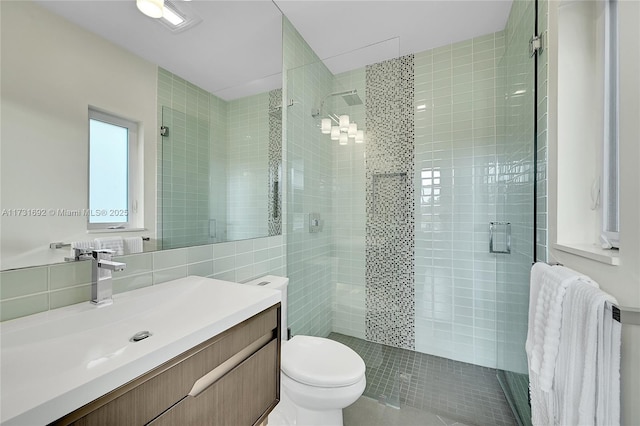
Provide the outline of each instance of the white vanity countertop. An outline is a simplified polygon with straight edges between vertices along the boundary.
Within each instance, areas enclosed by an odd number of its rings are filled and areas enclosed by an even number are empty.
[[[279,302],[282,298],[279,291],[256,286],[249,286],[218,280],[192,276],[116,295],[112,305],[98,308],[87,302],[0,323],[0,381],[0,419],[3,425],[33,425],[50,423],[165,362],[198,344],[222,332]],[[136,332],[149,330],[153,336],[135,343],[129,340]]]

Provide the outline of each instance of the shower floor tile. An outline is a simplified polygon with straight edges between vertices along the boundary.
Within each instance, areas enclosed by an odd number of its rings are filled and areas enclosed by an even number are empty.
[[[409,407],[449,418],[469,425],[482,426],[512,426],[517,424],[496,377],[496,371],[493,369],[366,341],[361,339],[332,332],[328,337],[350,347],[362,357],[367,367],[365,396],[396,407]]]
[[[405,407],[399,409],[383,405],[374,400],[367,397],[363,396],[350,406],[343,410],[344,426],[449,426],[470,426],[460,422],[410,407]]]

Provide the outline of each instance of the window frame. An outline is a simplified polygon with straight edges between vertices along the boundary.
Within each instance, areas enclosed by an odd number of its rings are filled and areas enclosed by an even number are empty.
[[[603,146],[603,169],[601,198],[602,214],[601,232],[612,247],[619,248],[619,242],[619,124],[618,120],[619,102],[619,78],[618,7],[617,0],[606,0],[605,13],[604,75],[604,123]],[[611,216],[615,216],[614,229],[610,228]]]
[[[87,214],[87,230],[90,231],[116,229],[120,230],[127,229],[133,229],[139,227],[138,201],[139,194],[138,179],[139,138],[138,140],[139,123],[105,111],[90,106],[88,110],[87,128],[88,142],[88,165],[87,172],[88,176],[87,199],[87,212],[91,207],[90,201],[91,189],[91,139],[90,124],[91,120],[98,121],[116,126],[127,128],[128,149],[127,168],[127,205],[128,213],[126,222],[114,222],[92,223],[90,214]]]

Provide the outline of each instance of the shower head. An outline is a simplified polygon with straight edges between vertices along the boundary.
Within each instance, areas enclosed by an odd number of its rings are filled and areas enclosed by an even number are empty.
[[[348,106],[352,106],[364,104],[357,93],[357,90],[353,90],[332,93],[326,96],[322,101],[319,108],[312,110],[312,115],[315,119],[322,114],[323,108],[326,101],[328,99],[335,96],[341,96],[342,98]]]
[[[356,90],[351,90],[353,91],[344,92],[340,94],[340,95],[348,106],[350,106],[359,105],[363,103]]]

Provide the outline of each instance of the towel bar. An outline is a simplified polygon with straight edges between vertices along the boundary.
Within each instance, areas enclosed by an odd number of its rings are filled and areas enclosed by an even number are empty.
[[[71,245],[71,243],[57,242],[53,242],[49,244],[49,248],[52,249],[58,249],[68,247],[72,246]],[[150,237],[142,237],[142,240],[145,241],[150,241]]]
[[[632,325],[640,325],[640,308],[623,307],[607,302],[611,306],[612,314],[613,319],[623,324]],[[553,266],[564,266],[563,264],[556,262],[547,262],[548,265]]]
[[[640,309],[636,308],[625,307],[621,307],[611,303],[612,314],[614,319],[623,324],[630,325],[640,325]]]
[[[65,247],[70,247],[71,245],[70,243],[56,242],[52,242],[54,243],[50,243],[49,248],[52,249],[59,249]]]

